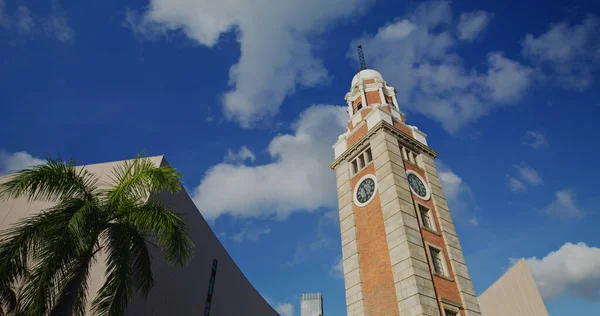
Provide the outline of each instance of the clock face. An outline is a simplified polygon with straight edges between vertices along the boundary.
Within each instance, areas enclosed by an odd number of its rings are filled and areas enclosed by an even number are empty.
[[[375,192],[375,181],[371,178],[366,178],[358,185],[358,189],[356,191],[356,197],[355,195],[356,201],[360,204],[365,204],[371,199]]]
[[[421,179],[414,173],[408,173],[407,176],[408,181],[410,186],[414,193],[415,193],[419,196],[424,199],[428,199],[428,192],[427,188]]]

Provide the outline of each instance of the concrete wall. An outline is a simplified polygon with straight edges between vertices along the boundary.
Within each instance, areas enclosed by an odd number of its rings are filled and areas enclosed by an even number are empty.
[[[483,293],[478,298],[481,311],[483,316],[502,316],[506,315],[517,316],[549,316],[540,294],[536,286],[530,270],[525,260],[522,259]]]
[[[151,245],[153,260],[152,265],[156,284],[146,300],[134,296],[126,314],[131,316],[152,315],[203,315],[206,301],[213,259],[217,259],[218,263],[210,315],[215,316],[248,315],[273,316],[278,315],[249,282],[219,241],[197,209],[185,190],[177,194],[161,193],[151,197],[163,201],[186,218],[190,227],[190,233],[196,246],[195,253],[191,263],[184,267],[169,266],[164,260],[161,253]],[[24,199],[0,201],[0,230],[4,230],[24,216],[35,214],[53,204],[46,202],[35,202],[29,203]],[[88,306],[104,281],[104,256],[100,254],[98,261],[92,269],[89,287]],[[110,182],[110,170],[121,162],[113,162],[86,166],[86,169],[101,177],[101,181]],[[150,157],[156,165],[163,165],[167,163],[162,156]],[[0,177],[0,183],[7,180]]]

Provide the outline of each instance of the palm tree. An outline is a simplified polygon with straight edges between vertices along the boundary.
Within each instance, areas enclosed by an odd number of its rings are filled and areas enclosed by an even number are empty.
[[[10,286],[8,287],[0,288],[0,316],[4,316],[9,315],[14,312],[16,307],[17,301],[17,295],[14,289]]]
[[[88,278],[91,267],[102,253],[106,263],[105,282],[92,302],[92,311],[98,315],[123,315],[134,291],[145,297],[154,284],[148,243],[153,242],[160,248],[167,262],[178,265],[185,265],[191,261],[194,245],[188,234],[185,221],[165,204],[151,198],[152,194],[165,191],[175,193],[181,190],[180,174],[170,166],[156,167],[147,157],[138,157],[114,167],[111,178],[113,183],[102,184],[98,177],[82,167],[76,167],[74,161],[66,162],[49,159],[43,164],[14,173],[9,180],[0,186],[0,198],[13,198],[26,197],[29,201],[38,200],[54,201],[56,205],[24,220],[0,234],[0,298],[9,303],[4,305],[11,307],[7,290],[18,284],[19,290],[18,303],[12,314],[39,316],[84,315],[87,301]]]

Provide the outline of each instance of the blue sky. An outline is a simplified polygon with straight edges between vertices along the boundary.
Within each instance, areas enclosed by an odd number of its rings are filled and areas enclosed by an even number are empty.
[[[341,254],[334,174],[327,167],[333,156],[332,146],[345,125],[344,98],[357,67],[355,43],[363,43],[368,66],[381,72],[388,83],[397,88],[400,103],[409,123],[427,133],[430,146],[439,152],[438,167],[477,294],[481,293],[507,270],[514,258],[527,258],[551,316],[594,313],[600,306],[600,239],[595,232],[600,196],[596,189],[598,144],[597,119],[600,115],[600,8],[592,2],[555,1],[551,3],[493,1],[482,4],[470,1],[439,2],[352,0],[255,1],[245,4],[238,1],[179,1],[176,5],[164,0],[82,2],[78,1],[0,1],[0,173],[39,162],[44,155],[74,157],[83,164],[127,159],[142,151],[150,155],[165,154],[169,162],[184,174],[184,185],[229,252],[259,291],[284,315],[299,315],[299,295],[306,292],[322,292],[327,315],[345,314],[344,288],[339,266]]]

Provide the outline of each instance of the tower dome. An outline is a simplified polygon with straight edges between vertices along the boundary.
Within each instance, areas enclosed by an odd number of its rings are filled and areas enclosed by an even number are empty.
[[[359,81],[359,79],[372,79],[370,78],[376,79],[383,80],[382,76],[378,71],[370,69],[364,69],[359,72],[353,77],[351,87],[354,87]]]

